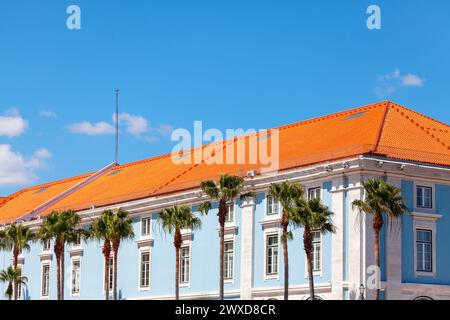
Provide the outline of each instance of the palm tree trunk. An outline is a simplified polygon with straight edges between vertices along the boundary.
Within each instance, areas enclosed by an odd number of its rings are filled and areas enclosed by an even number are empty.
[[[222,300],[224,299],[224,236],[225,222],[227,209],[227,205],[225,201],[221,200],[219,204],[219,212],[218,212],[220,228],[220,262],[219,260],[220,266],[220,271],[219,278],[220,276],[219,289],[219,299]]]
[[[310,299],[315,301],[314,283],[312,267],[312,256],[311,258],[312,250],[312,236],[309,227],[305,227],[303,238],[304,246],[304,250],[306,255],[307,261],[308,271],[309,283]]]
[[[118,252],[120,244],[120,240],[114,240],[113,243],[113,300],[117,300],[117,274],[118,256]]]
[[[109,265],[111,250],[111,245],[109,240],[104,240],[104,245],[102,250],[104,255],[104,282],[105,300],[109,300]]]
[[[180,250],[182,243],[182,239],[180,229],[176,229],[174,237],[174,243],[176,255],[176,259],[175,282],[175,299],[179,301],[179,287],[180,267]]]
[[[288,253],[287,236],[287,232],[288,224],[286,211],[283,208],[282,221],[283,234],[282,238],[283,244],[284,266],[284,300],[288,300],[289,292],[289,268]]]
[[[11,292],[13,292],[12,287],[13,289],[13,285],[10,281],[8,287],[7,291],[9,292],[8,295],[8,300],[12,300],[12,297]]]
[[[61,267],[60,260],[60,255],[59,250],[55,249],[56,262],[57,272],[57,300],[61,300],[60,292],[61,292],[60,288],[61,282],[60,283],[61,274],[60,265]],[[55,247],[57,246],[56,244]]]
[[[375,213],[373,217],[374,240],[374,247],[375,263],[378,268],[380,268],[380,261],[379,242],[379,233],[381,229],[383,224],[383,220],[382,215],[381,213]],[[380,291],[379,286],[377,283],[376,296],[376,300],[380,300]]]
[[[64,241],[61,245],[61,257],[60,261],[61,265],[61,275],[60,279],[61,283],[60,290],[61,291],[60,295],[60,299],[63,300],[64,300],[64,291],[65,283],[64,285],[65,279],[65,246]]]
[[[13,251],[13,265],[14,271],[17,271],[18,263],[18,257],[19,253],[16,247],[17,246],[14,246]],[[14,290],[13,289],[14,300],[17,300],[18,298],[18,283],[15,279],[13,282],[13,286]]]

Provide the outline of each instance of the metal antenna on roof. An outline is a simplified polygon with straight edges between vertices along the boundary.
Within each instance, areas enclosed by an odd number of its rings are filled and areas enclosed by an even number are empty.
[[[115,90],[116,96],[116,109],[115,118],[116,122],[115,143],[115,163],[118,164],[118,156],[119,138],[119,89],[117,89]]]

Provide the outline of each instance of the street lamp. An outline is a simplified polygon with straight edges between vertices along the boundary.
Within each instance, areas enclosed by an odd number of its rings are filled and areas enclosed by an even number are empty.
[[[362,283],[359,287],[360,296],[360,300],[365,300],[364,294],[365,290],[365,287]]]

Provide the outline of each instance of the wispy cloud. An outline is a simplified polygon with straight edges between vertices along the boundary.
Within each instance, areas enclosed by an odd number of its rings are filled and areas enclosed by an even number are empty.
[[[39,113],[40,116],[46,118],[56,118],[57,116],[55,112],[48,110],[40,110]]]
[[[27,125],[27,121],[22,117],[17,109],[9,109],[5,111],[4,116],[0,116],[0,136],[15,137],[20,135],[26,131]]]
[[[119,113],[119,124],[123,124],[125,127],[127,132],[133,135],[138,136],[139,136],[149,131],[149,127],[148,121],[145,117],[136,115],[132,115],[128,113]],[[112,114],[113,122],[115,123],[116,114]]]
[[[392,94],[400,88],[416,87],[420,87],[424,85],[425,79],[417,75],[410,73],[404,75],[398,68],[389,73],[378,76],[375,88],[375,92],[378,97],[382,98],[388,96]]]
[[[115,130],[113,125],[109,123],[101,121],[101,122],[92,123],[87,121],[82,121],[84,122],[76,123],[71,125],[70,124],[68,128],[71,133],[89,135],[93,136],[94,135],[103,135],[114,134]]]
[[[169,137],[173,129],[172,125],[164,124],[157,127],[151,127],[148,119],[140,115],[135,115],[127,113],[119,113],[118,117],[119,121],[120,129],[131,135],[135,138],[141,140],[151,143],[155,143],[159,141],[161,137]],[[102,121],[94,123],[87,121],[85,121],[68,126],[69,131],[76,134],[95,135],[102,135],[113,134],[115,131],[116,115],[115,112],[112,116],[112,123]]]
[[[30,157],[24,157],[21,153],[13,151],[11,145],[5,144],[0,144],[0,186],[11,185],[22,185],[31,183],[37,180],[38,178],[36,171],[44,169],[47,167],[47,160],[53,156],[50,151],[44,148],[36,150]]]

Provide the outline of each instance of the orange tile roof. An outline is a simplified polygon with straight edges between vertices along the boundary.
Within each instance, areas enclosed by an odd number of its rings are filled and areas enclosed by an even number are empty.
[[[198,163],[175,165],[170,154],[118,166],[58,202],[47,211],[68,209],[79,210],[134,200],[198,187],[200,181],[207,179],[215,179],[223,172],[244,176],[249,169],[259,173],[264,166],[260,158],[254,165],[248,162],[253,153],[249,151],[249,142],[258,139],[267,139],[269,151],[271,144],[270,135],[279,134],[279,170],[283,170],[332,160],[341,159],[363,154],[371,154],[394,158],[446,166],[450,166],[450,126],[389,101],[385,101],[272,129],[266,134],[259,133],[236,138],[190,150],[190,154],[200,151],[204,152],[214,150],[213,154],[223,156],[238,148],[239,143],[245,142],[247,147],[245,154],[245,164],[208,164],[209,159]],[[40,203],[44,199],[57,194],[73,185],[60,183],[60,189],[51,193],[52,187],[42,195],[40,200],[34,199],[33,193],[26,190],[21,192],[16,201],[10,199],[0,209],[0,221],[16,218]]]

